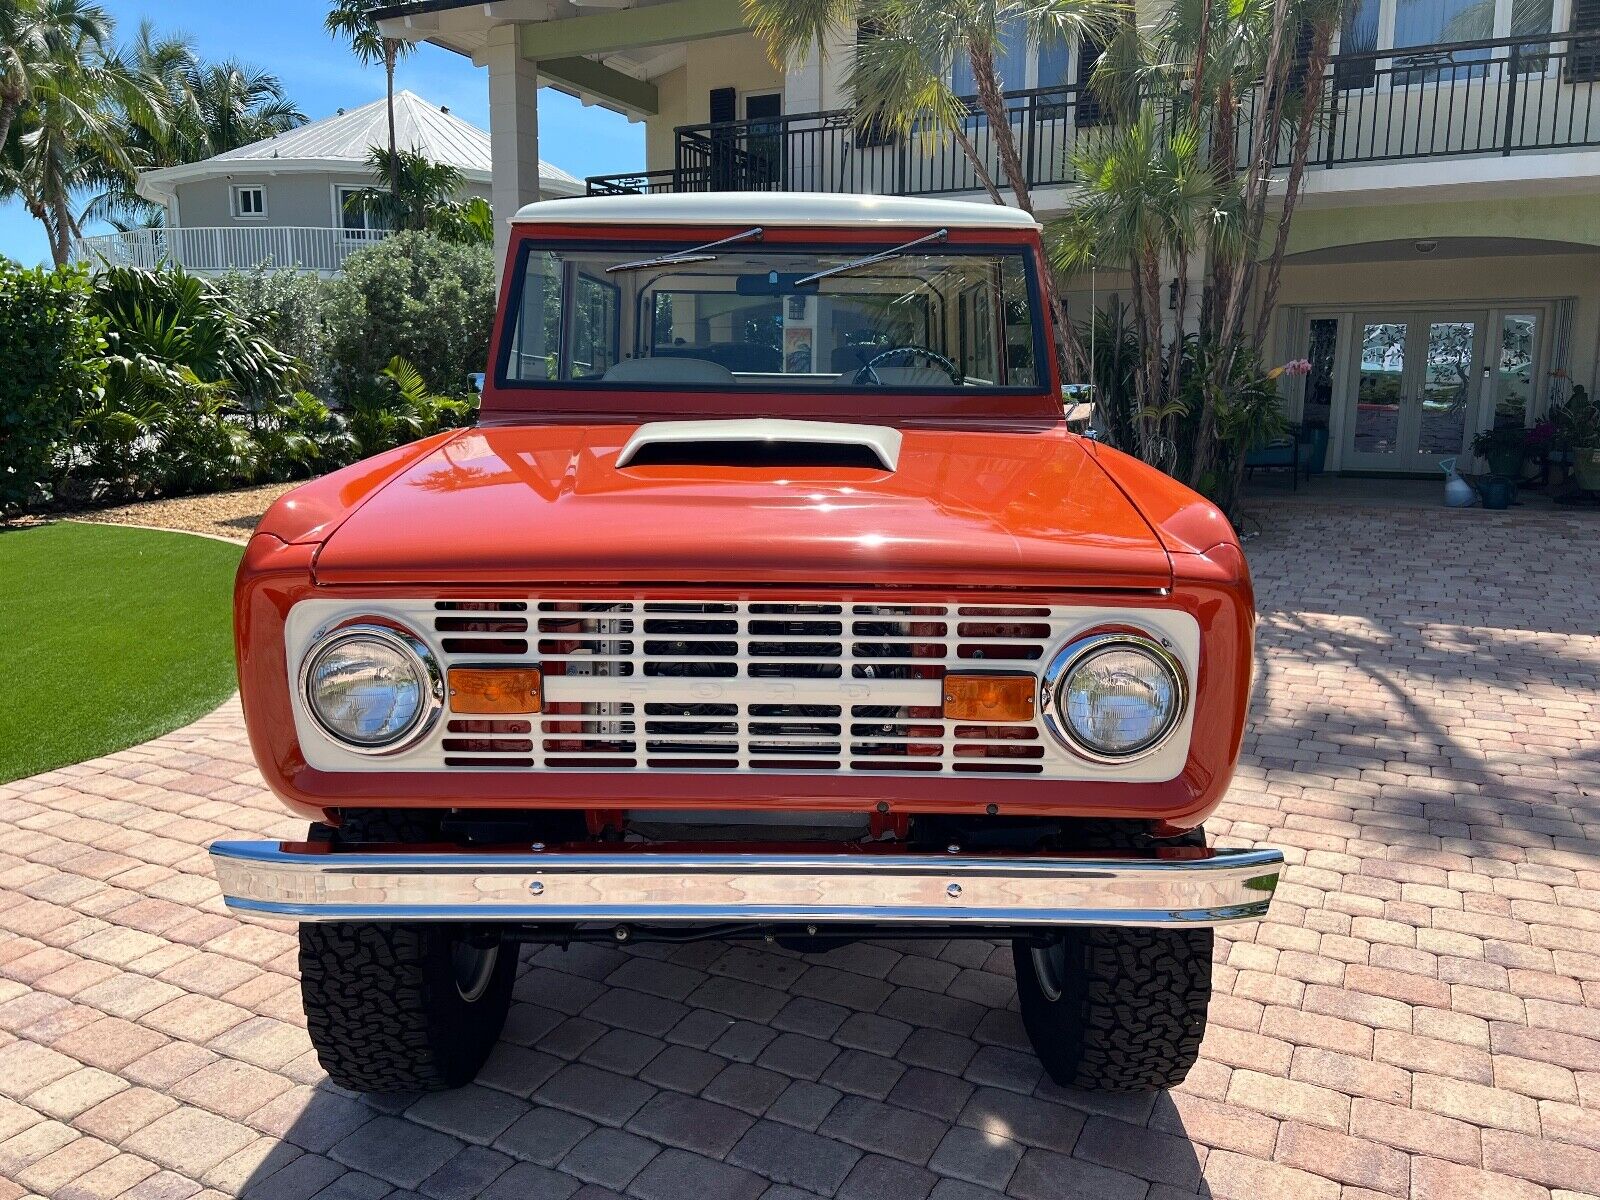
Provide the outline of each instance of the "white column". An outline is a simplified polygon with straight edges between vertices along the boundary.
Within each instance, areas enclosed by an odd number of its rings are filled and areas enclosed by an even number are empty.
[[[492,202],[496,227],[495,251],[502,268],[510,236],[510,222],[523,206],[540,200],[537,88],[538,80],[536,64],[520,55],[519,25],[505,24],[490,28],[486,56],[489,72],[492,173]]]

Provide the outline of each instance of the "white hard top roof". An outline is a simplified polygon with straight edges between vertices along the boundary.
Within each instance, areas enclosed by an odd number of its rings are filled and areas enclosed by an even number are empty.
[[[1036,229],[1035,218],[1018,209],[985,201],[784,192],[717,192],[708,193],[602,196],[548,200],[522,208],[515,219],[518,223],[585,224],[635,223],[652,224],[811,226],[935,225],[972,229]]]

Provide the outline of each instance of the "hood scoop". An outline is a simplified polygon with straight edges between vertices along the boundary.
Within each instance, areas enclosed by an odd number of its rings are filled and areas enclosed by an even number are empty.
[[[639,427],[618,454],[617,468],[702,466],[753,469],[815,467],[855,468],[893,472],[898,468],[902,439],[900,431],[889,427],[859,424],[755,418],[749,419],[652,422]]]

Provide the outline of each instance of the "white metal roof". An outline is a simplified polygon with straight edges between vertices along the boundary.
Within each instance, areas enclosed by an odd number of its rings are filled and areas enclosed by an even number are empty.
[[[242,168],[265,170],[331,170],[352,169],[365,172],[369,149],[388,142],[386,102],[381,99],[199,162],[147,172],[141,176],[141,191],[168,192],[173,184],[214,175],[235,173]],[[471,182],[489,182],[492,166],[489,135],[474,125],[406,90],[396,94],[397,143],[402,149],[419,151],[431,161],[456,166]],[[541,184],[552,193],[567,196],[582,193],[583,183],[560,168],[540,160]]]
[[[643,195],[604,196],[551,200],[524,208],[515,219],[521,223],[602,223],[625,222],[708,225],[751,224],[778,226],[818,225],[822,226],[905,225],[992,229],[1024,229],[1038,227],[1034,218],[1021,210],[984,201],[784,192],[722,192]]]

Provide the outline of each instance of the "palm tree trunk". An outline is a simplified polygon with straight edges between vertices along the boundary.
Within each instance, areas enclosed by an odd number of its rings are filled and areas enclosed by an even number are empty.
[[[963,152],[971,162],[978,178],[995,205],[1005,206],[1005,200],[988,169],[967,134],[958,126],[951,126],[953,135]]]
[[[8,139],[10,129],[21,107],[22,96],[6,93],[0,100],[0,149],[3,149]]]
[[[999,156],[1002,169],[1014,194],[1018,207],[1031,215],[1035,212],[1026,173],[1013,134],[997,72],[992,46],[977,39],[969,39],[968,50],[980,107],[984,110]]]
[[[1027,176],[1013,133],[991,46],[976,39],[970,39],[968,49],[980,106],[984,111],[999,155],[1001,167],[1019,208],[1033,216],[1035,211]],[[1046,276],[1043,283],[1055,335],[1058,357],[1068,373],[1088,378],[1091,370],[1079,339],[1071,324],[1051,278]],[[969,155],[978,166],[981,178],[988,173],[978,161],[975,149],[968,149]],[[986,185],[997,202],[1003,202],[992,182],[985,178]],[[957,132],[964,149],[971,146],[964,133]]]
[[[1250,160],[1244,188],[1242,257],[1230,274],[1227,291],[1217,293],[1218,315],[1215,352],[1210,365],[1189,483],[1194,487],[1210,469],[1216,452],[1215,407],[1214,398],[1228,387],[1242,338],[1246,307],[1255,277],[1256,253],[1264,221],[1286,78],[1285,38],[1289,7],[1288,0],[1274,0],[1271,35],[1260,96],[1252,122]]]
[[[66,196],[60,195],[53,198],[50,206],[51,220],[46,223],[54,265],[58,268],[65,266],[70,262],[72,240],[77,228]]]
[[[1284,199],[1271,257],[1268,261],[1266,279],[1252,342],[1258,351],[1264,342],[1279,288],[1282,263],[1288,243],[1292,218],[1301,192],[1312,134],[1316,126],[1326,82],[1325,77],[1334,27],[1330,21],[1323,21],[1315,29],[1306,67],[1305,91],[1297,123]]]
[[[395,80],[398,52],[394,43],[386,38],[383,45],[386,76],[387,100],[389,181],[392,196],[398,198],[400,189],[395,98]]]

